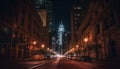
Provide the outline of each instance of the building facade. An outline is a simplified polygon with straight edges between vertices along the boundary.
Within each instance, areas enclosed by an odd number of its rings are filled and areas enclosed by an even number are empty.
[[[10,1],[8,0],[7,3],[8,3],[7,6],[4,5],[6,2],[1,2],[3,3],[2,6],[5,6],[4,9],[3,8],[1,12],[0,10],[0,16],[1,14],[2,18],[0,18],[0,55],[1,59],[3,56],[3,58],[8,57],[17,58],[21,58],[30,57],[32,55],[32,51],[31,50],[39,49],[43,43],[44,44],[45,44],[44,41],[45,40],[44,35],[44,27],[42,26],[43,24],[42,20],[31,4],[31,1],[27,0],[21,1],[12,0]]]
[[[81,12],[81,8],[80,3],[74,3],[72,7],[71,14],[71,32],[72,30],[71,34],[72,38],[71,39],[72,45],[75,41],[76,43],[77,38],[76,40],[76,34],[79,27],[81,23],[80,21],[81,19],[80,20]]]
[[[79,33],[78,30],[81,25],[83,20],[86,15],[87,8],[86,8],[88,4],[86,2],[84,3],[80,2],[77,2],[73,3],[73,5],[71,11],[71,45],[70,43],[71,47],[71,48],[75,46],[77,41],[78,41],[77,37],[78,38],[77,34]]]
[[[118,13],[120,9],[118,7],[119,3],[118,5],[117,1],[111,1],[113,0],[108,1],[104,0],[106,1],[94,1],[90,2],[88,10],[88,14],[87,12],[86,16],[82,22],[81,26],[80,26],[77,34],[78,38],[78,42],[75,44],[78,44],[80,46],[80,50],[82,50],[81,54],[82,53],[84,55],[90,56],[95,59],[105,60],[108,59],[115,59],[119,60],[120,55],[119,52],[120,47],[119,40],[119,35],[120,33],[119,28],[120,30],[119,25],[120,21],[118,19],[120,18],[120,14]],[[85,40],[87,37],[87,41]]]
[[[47,41],[48,45],[48,46],[52,48],[52,46],[54,42],[52,42],[52,38],[56,36],[53,34],[55,31],[55,25],[54,20],[53,7],[53,0],[32,0],[32,4],[35,8],[37,12],[41,13],[41,10],[46,10],[46,16],[47,14],[46,19],[47,28],[46,29],[48,30],[46,30],[48,33],[48,37],[49,35],[48,40],[50,41]]]

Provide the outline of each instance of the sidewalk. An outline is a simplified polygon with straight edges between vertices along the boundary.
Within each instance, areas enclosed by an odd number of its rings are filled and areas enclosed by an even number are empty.
[[[120,69],[120,61],[118,60],[100,60],[96,61],[92,61],[89,63],[97,64],[95,65],[106,67],[106,69]]]
[[[46,59],[38,61],[33,61],[29,59],[1,59],[0,62],[0,69],[27,69],[32,66],[42,63],[45,63],[43,62],[48,61],[52,59],[50,58],[51,59]]]
[[[0,60],[0,69],[28,69],[23,65],[18,63],[21,61],[17,60],[14,60],[8,59],[6,60]]]
[[[116,64],[120,64],[120,60],[93,60],[90,62],[95,63],[103,63]]]

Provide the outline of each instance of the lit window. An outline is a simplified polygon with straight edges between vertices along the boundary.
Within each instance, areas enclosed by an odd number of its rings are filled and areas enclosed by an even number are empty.
[[[52,40],[55,40],[55,37],[52,37]]]
[[[77,18],[74,19],[77,20]]]
[[[82,9],[79,7],[77,7],[77,9]]]

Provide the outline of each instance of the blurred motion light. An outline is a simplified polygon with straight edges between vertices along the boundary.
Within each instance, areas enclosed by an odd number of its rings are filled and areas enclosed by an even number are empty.
[[[63,55],[57,54],[56,57],[65,57]]]

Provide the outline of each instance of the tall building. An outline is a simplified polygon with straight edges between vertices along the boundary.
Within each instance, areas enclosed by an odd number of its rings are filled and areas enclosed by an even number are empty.
[[[52,10],[53,12],[52,6],[53,8],[52,3],[53,0],[33,0],[32,3],[34,6],[34,7],[40,16],[42,18],[43,22],[44,25],[42,25],[46,28],[44,28],[46,32],[46,36],[49,36],[47,37],[46,38],[45,43],[47,43],[47,47],[48,45],[51,49],[53,44],[52,42],[53,32],[54,29],[53,22],[54,24],[53,19],[53,14]]]
[[[32,4],[37,11],[38,11],[45,8],[45,0],[32,0]]]
[[[58,53],[62,54],[63,52],[63,36],[64,30],[65,32],[64,25],[62,23],[62,21],[58,28],[58,47],[59,45],[58,49]]]
[[[81,24],[81,16],[82,16],[81,12],[82,8],[79,2],[75,3],[74,3],[72,7],[71,14],[71,40],[72,46],[73,44],[76,40],[77,37],[76,36],[77,31],[79,27]]]
[[[49,25],[49,32],[55,31],[55,26],[54,28],[55,25],[54,20],[53,7],[53,0],[46,0],[45,5],[46,10],[47,8],[47,16],[48,14],[47,19],[48,17],[47,21]]]
[[[49,42],[49,46],[52,47],[52,39],[54,36],[54,34],[53,34],[55,30],[54,16],[53,11],[53,0],[33,0],[33,3],[32,3],[36,9],[37,12],[40,13],[41,13],[43,9],[45,11],[46,9],[46,21],[45,22],[47,26],[48,35],[49,37],[48,36],[49,40],[48,38]]]
[[[98,1],[93,1],[89,3],[88,11],[86,15],[86,16],[82,22],[81,26],[79,28],[78,33],[77,33],[79,37],[78,36],[78,40],[76,44],[78,44],[80,47],[81,52],[82,50],[81,54],[84,55],[90,56],[92,59],[107,60],[115,60],[119,61],[120,59],[120,41],[119,37],[120,39],[119,33],[120,35],[120,19],[119,21],[120,15],[120,9],[118,5],[120,4],[115,0],[114,1],[112,0],[107,1],[109,0],[100,0]],[[85,40],[86,39],[88,40]]]
[[[1,9],[0,14],[2,18],[0,18],[0,58],[6,58],[10,57],[15,58],[24,58],[32,56],[33,52],[32,50],[34,50],[36,48],[40,48],[41,43],[43,43],[44,37],[42,29],[43,31],[44,29],[42,25],[43,25],[42,19],[39,16],[37,12],[35,10],[31,5],[31,4],[30,0],[13,0],[9,1],[11,0],[6,0],[6,1],[2,1],[0,5],[0,6],[5,7]],[[37,44],[33,44],[34,41]],[[7,2],[7,5],[6,3]]]
[[[70,48],[70,43],[71,37],[69,36],[71,36],[69,31],[66,30],[63,34],[63,51],[62,49],[63,53],[67,52]]]
[[[79,27],[81,27],[82,22],[84,19],[86,15],[88,8],[89,1],[81,1],[73,3],[73,5],[71,11],[71,38],[70,47],[73,47],[77,45],[74,43],[78,41],[79,34],[78,36],[78,31]],[[82,32],[82,31],[81,30],[81,32]]]

